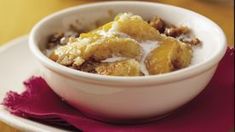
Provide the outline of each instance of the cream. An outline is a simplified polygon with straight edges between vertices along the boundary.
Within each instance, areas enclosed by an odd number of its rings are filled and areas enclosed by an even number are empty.
[[[107,59],[102,61],[102,62],[107,63],[111,63],[119,61],[126,60],[128,58],[124,57],[112,56],[114,57],[108,58]]]

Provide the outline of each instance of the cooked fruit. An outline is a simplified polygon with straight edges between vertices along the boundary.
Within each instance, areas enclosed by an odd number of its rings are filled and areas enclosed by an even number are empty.
[[[190,65],[191,64],[192,56],[193,58],[192,53],[193,53],[192,48],[188,45],[184,43],[182,43],[181,42],[180,47],[178,51],[176,60],[174,61],[174,65],[175,69],[181,69],[186,67]]]
[[[166,24],[161,18],[156,16],[157,17],[153,17],[151,21],[150,20],[149,24],[161,33],[163,33],[164,32],[167,25]]]
[[[87,46],[83,54],[82,55],[86,60],[91,57],[97,61],[103,60],[111,57],[115,55],[116,56],[121,56],[126,57],[139,59],[141,56],[141,48],[137,43],[137,42],[131,39],[127,38],[118,38],[115,37],[111,38],[106,38],[104,39],[91,44]]]
[[[192,54],[192,50],[191,47],[188,47],[184,44],[174,39],[169,37],[165,37],[161,42],[160,47],[159,47],[152,51],[146,59],[145,63],[148,70],[151,75],[166,73],[173,71],[177,69],[180,69],[187,66],[191,63]]]
[[[113,24],[113,29],[116,25],[117,31],[124,33],[125,33],[133,38],[137,40],[143,41],[150,40],[155,40],[159,39],[160,35],[160,33],[149,24],[145,21],[139,16],[137,16],[127,13],[125,13],[120,15],[115,18],[115,22]]]
[[[49,57],[54,61],[60,64],[79,70],[91,73],[97,73],[102,75],[121,76],[142,76],[143,74],[148,75],[148,74],[153,75],[165,73],[186,67],[191,64],[192,56],[192,47],[180,39],[182,38],[173,38],[160,33],[158,32],[165,33],[166,24],[161,19],[157,17],[152,20],[149,25],[142,17],[128,13],[124,13],[119,15],[111,22],[89,32],[80,34],[78,38],[72,37],[68,38],[65,45],[60,45],[53,50]],[[181,34],[187,33],[187,28],[182,28],[178,31]],[[159,48],[157,43],[160,43]]]
[[[139,62],[134,59],[129,59],[125,60],[111,63],[104,63],[99,66],[96,68],[96,72],[101,75],[119,76],[140,76],[141,74],[140,70],[140,66]]]

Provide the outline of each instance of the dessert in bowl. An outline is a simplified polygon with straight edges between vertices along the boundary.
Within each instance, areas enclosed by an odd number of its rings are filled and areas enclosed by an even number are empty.
[[[86,5],[70,8],[51,15],[39,22],[33,29],[30,35],[30,48],[35,57],[42,65],[43,76],[53,90],[60,96],[73,106],[77,108],[82,112],[94,118],[107,121],[118,122],[148,119],[163,115],[172,111],[188,102],[200,93],[206,86],[214,74],[218,64],[224,55],[226,50],[226,40],[223,32],[217,25],[207,18],[188,10],[168,5],[145,2],[106,2]],[[176,38],[172,37],[168,29],[163,29],[168,33],[163,33],[154,22],[158,22],[151,19],[156,16],[167,22],[180,28],[183,25],[191,30],[193,35],[200,39],[201,45],[197,46],[188,46],[192,44],[199,42],[198,39],[191,39],[196,41],[190,41],[181,37]],[[44,52],[48,50],[48,38],[53,34],[60,32],[64,33],[71,29],[71,24],[78,34],[67,35],[70,40],[64,41],[68,38],[59,37],[61,42],[62,46],[53,45],[47,56]],[[139,25],[125,23],[123,27],[117,24],[115,29],[115,21],[125,22],[133,19],[138,21]],[[141,46],[147,42],[153,48],[145,55],[145,48]],[[82,50],[81,45],[85,45],[86,50]],[[92,38],[97,38],[92,42],[90,42]],[[68,51],[74,51],[72,55]],[[109,22],[113,24],[103,24]],[[111,22],[115,16],[116,18]],[[138,29],[145,29],[141,31]]]
[[[179,70],[188,66],[192,63],[193,51],[193,47],[196,48],[200,44],[200,40],[194,37],[189,28],[184,26],[178,27],[168,24],[158,17],[154,17],[148,22],[146,21],[140,16],[129,13],[121,13],[117,15],[113,21],[85,33],[76,29],[63,33],[56,33],[49,38],[47,48],[45,51],[49,58],[62,65],[85,72],[113,76],[144,76],[161,74]]]

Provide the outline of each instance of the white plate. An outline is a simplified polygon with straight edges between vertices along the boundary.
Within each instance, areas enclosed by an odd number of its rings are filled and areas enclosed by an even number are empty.
[[[8,91],[13,90],[11,91],[16,91],[20,92],[24,90],[24,88],[22,84],[23,81],[27,79],[31,76],[39,73],[38,68],[39,67],[35,60],[33,58],[29,50],[28,45],[28,39],[27,35],[22,37],[18,38],[8,43],[4,46],[0,47],[0,101],[1,103],[3,99]],[[52,127],[35,122],[22,118],[13,115],[4,109],[2,105],[0,105],[0,120],[8,124],[13,127],[26,131],[38,131],[49,132],[47,131],[59,132],[64,131],[64,130]]]

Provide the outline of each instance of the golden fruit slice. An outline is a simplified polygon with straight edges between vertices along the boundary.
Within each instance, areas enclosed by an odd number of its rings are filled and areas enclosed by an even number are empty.
[[[99,66],[96,68],[96,72],[101,75],[119,76],[140,76],[140,66],[139,62],[134,59],[126,59],[128,60],[119,61],[111,63],[104,63]]]
[[[191,63],[192,55],[192,51],[191,47],[186,47],[188,46],[170,37],[163,37],[163,38],[160,43],[160,47],[157,48],[150,53],[146,59],[145,63],[148,70],[151,75],[155,75],[159,74],[166,73],[179,69],[186,67]]]
[[[133,15],[129,13],[125,13],[116,17],[112,28],[116,27],[118,32],[121,32],[126,34],[137,40],[141,41],[152,40],[158,40],[160,36],[160,34],[158,31],[145,21],[139,16]]]
[[[191,47],[188,45],[184,43],[181,43],[180,45],[180,49],[178,51],[176,60],[174,61],[174,65],[175,69],[181,69],[186,67],[190,65],[191,63],[192,58],[193,56],[192,57],[193,52]]]
[[[113,56],[120,56],[124,57],[133,58],[139,59],[141,56],[141,48],[136,41],[133,40],[128,38],[119,38],[113,37],[111,38],[105,38],[89,45],[87,45],[86,50],[85,48],[83,55],[82,53],[83,58],[87,59],[91,58],[97,61],[103,60],[109,58]]]
[[[88,33],[84,33],[80,34],[79,40],[80,38],[80,40],[85,39],[89,40],[89,43],[87,44],[89,44],[98,40],[102,38],[102,36],[96,32],[90,32]]]

